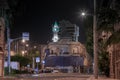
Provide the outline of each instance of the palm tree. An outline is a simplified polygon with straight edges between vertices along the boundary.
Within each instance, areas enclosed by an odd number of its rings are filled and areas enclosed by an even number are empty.
[[[112,31],[113,33],[114,29],[114,24],[116,24],[119,20],[119,15],[117,11],[110,8],[101,8],[98,13],[98,30],[100,30],[104,31],[102,30],[107,31]]]
[[[110,8],[101,8],[99,12],[98,11],[99,15],[98,13],[98,20],[99,18],[98,23],[98,31],[100,32],[105,31],[106,32],[110,32],[113,34],[109,37],[108,37],[106,41],[101,40],[103,41],[101,41],[102,43],[99,42],[99,51],[100,49],[99,53],[99,57],[100,55],[99,60],[99,66],[100,70],[104,71],[104,72],[108,77],[108,74],[106,74],[110,72],[105,72],[107,70],[108,71],[110,71],[106,69],[109,69],[109,65],[111,64],[105,65],[106,63],[104,62],[108,61],[109,64],[109,59],[108,54],[106,50],[108,45],[116,44],[120,42],[119,39],[120,41],[120,37],[119,33],[120,35],[120,30],[117,30],[116,32],[115,27],[116,27],[115,24],[119,23],[119,13],[118,9],[114,7],[114,9]],[[120,7],[120,6],[118,7],[119,9]],[[111,58],[112,60],[114,59],[112,58]],[[104,70],[105,68],[106,70]],[[114,69],[114,66],[113,67]]]
[[[93,24],[93,20],[92,16],[89,16],[89,17],[85,19],[84,24],[84,25],[86,29],[85,29],[86,43],[85,44],[87,51],[91,57],[92,59],[93,57],[93,30],[92,26],[93,28],[92,22]]]

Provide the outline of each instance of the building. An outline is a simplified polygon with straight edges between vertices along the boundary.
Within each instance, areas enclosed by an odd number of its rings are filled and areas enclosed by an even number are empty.
[[[17,54],[21,55],[25,56],[23,55],[28,55],[28,53],[30,49],[30,45],[29,41],[27,41],[23,42],[22,39],[17,39],[19,40],[16,40],[11,43],[11,56],[17,55]]]
[[[0,19],[0,76],[3,76],[4,74],[4,60],[5,46],[5,42],[4,37],[5,25],[4,20],[1,16]]]
[[[53,42],[50,42],[46,45],[42,47],[41,46],[42,54],[42,61],[44,61],[43,67],[41,68],[51,67],[57,69],[55,68],[65,71],[62,69],[66,69],[69,73],[70,70],[70,72],[74,72],[74,70],[79,72],[83,72],[84,69],[82,68],[86,67],[88,68],[92,63],[92,62],[89,55],[88,54],[84,45],[79,42],[78,39],[79,33],[79,29],[75,30],[76,29],[74,25],[68,22],[68,23],[63,21],[61,24],[57,25],[57,27],[53,27],[54,31],[53,29],[53,38],[55,37],[55,34],[57,34],[59,38],[59,40],[55,40],[55,41],[53,40]],[[74,34],[75,36],[78,38],[74,38]],[[57,31],[56,31],[57,29],[61,29]],[[75,34],[76,33],[74,32],[78,32],[78,33]]]
[[[109,45],[108,44],[107,51],[109,54],[110,65],[109,63],[110,70],[110,77],[112,78],[116,78],[120,79],[120,67],[119,69],[120,65],[120,43],[113,43]],[[112,33],[110,31],[108,32],[103,31],[102,33],[102,37],[103,41],[105,41],[109,39],[109,37],[113,36],[112,35]],[[120,33],[119,29],[120,31],[119,27],[120,29],[120,24],[116,24],[115,27],[114,25],[115,31],[119,31]],[[116,34],[115,36],[117,36]],[[119,35],[119,34],[118,33],[118,35]]]
[[[59,30],[58,35],[59,33],[60,38],[63,38],[66,37],[64,38],[68,37],[72,39],[72,41],[76,41],[77,42],[78,41],[79,33],[79,26],[78,26],[75,24],[73,24],[68,21],[62,20],[63,21],[59,21],[58,27],[59,25]]]
[[[79,69],[76,71],[83,72],[83,69],[81,68],[85,67],[89,67],[92,63],[90,59],[90,57],[87,52],[85,47],[84,46],[84,45],[79,42],[72,41],[71,39],[65,38],[63,39],[61,39],[57,42],[51,42],[47,44],[49,45],[45,46],[44,45],[43,52],[45,53],[44,57],[45,63],[45,67],[52,67],[56,68],[56,67],[60,69],[61,68],[69,68],[71,67],[73,69]],[[79,70],[82,69],[81,71]]]
[[[120,44],[111,44],[113,45],[109,45],[108,48],[109,55],[110,61],[110,77],[112,78],[116,78],[120,79],[120,67],[119,69],[120,65]]]
[[[7,8],[8,10],[8,5],[6,1],[7,0],[0,0],[0,76],[4,76],[4,60],[5,46],[5,27],[6,25],[4,16],[6,15],[5,12]]]

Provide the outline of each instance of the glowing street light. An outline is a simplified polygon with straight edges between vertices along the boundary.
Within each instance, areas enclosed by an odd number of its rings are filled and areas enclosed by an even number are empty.
[[[25,52],[26,51],[22,51],[22,55],[24,56]]]
[[[38,48],[36,47],[38,46],[34,46],[34,49]]]
[[[26,47],[30,46],[28,45],[30,44],[26,44]]]
[[[84,16],[87,14],[84,12],[82,12],[81,15]]]
[[[25,43],[25,39],[22,39],[22,42]]]

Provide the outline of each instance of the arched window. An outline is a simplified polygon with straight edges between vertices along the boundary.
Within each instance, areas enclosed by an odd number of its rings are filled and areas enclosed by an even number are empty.
[[[78,48],[79,47],[74,47],[72,51],[74,53],[79,53]]]

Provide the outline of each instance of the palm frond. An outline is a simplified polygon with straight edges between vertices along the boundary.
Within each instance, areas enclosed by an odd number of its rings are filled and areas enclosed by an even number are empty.
[[[110,8],[101,8],[98,13],[98,30],[110,31],[114,30],[114,24],[118,22],[119,18],[118,12],[117,11]]]
[[[114,44],[119,43],[120,43],[120,30],[118,31],[113,33],[107,41],[106,45]]]

